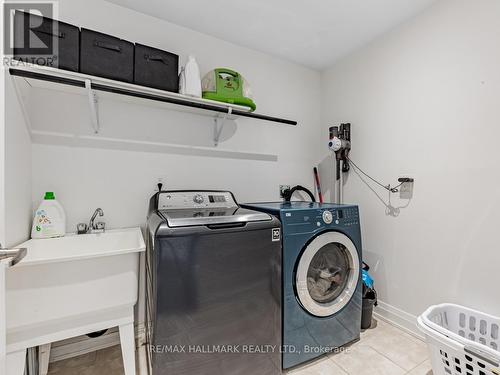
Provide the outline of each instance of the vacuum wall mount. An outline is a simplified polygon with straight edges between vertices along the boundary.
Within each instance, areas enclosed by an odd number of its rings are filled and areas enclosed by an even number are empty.
[[[343,204],[343,173],[347,173],[350,169],[349,160],[349,153],[351,149],[351,123],[343,123],[339,126],[333,126],[329,128],[329,141],[328,145],[330,150],[335,153],[335,177],[334,184],[335,188],[334,193],[334,201],[339,204]]]

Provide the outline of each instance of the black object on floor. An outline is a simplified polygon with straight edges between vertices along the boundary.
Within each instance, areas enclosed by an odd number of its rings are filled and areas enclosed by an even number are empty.
[[[377,297],[375,289],[368,289],[363,297],[362,304],[362,312],[361,325],[361,329],[368,329],[371,327],[373,312],[373,308],[375,304],[376,306],[377,301]]]
[[[364,262],[362,262],[362,267],[363,291],[362,310],[361,329],[368,329],[371,327],[373,312],[373,307],[378,305],[377,298],[377,294],[374,288],[374,283],[372,278],[369,274],[370,266]]]

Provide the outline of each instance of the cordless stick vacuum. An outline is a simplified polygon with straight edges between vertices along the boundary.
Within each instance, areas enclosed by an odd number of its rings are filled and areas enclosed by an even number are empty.
[[[339,126],[333,126],[329,128],[329,143],[328,145],[331,151],[335,152],[335,163],[334,170],[335,168],[334,191],[334,203],[343,204],[343,173],[347,173],[350,169],[349,160],[349,153],[351,149],[351,123],[344,123]]]

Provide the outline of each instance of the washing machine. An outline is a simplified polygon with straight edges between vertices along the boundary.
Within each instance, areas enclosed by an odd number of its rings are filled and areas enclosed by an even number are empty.
[[[214,374],[225,375],[248,374],[273,375],[281,373],[281,244],[280,221],[273,215],[240,207],[230,191],[162,191],[152,196],[148,217],[148,240],[146,258],[146,333],[148,345],[147,352],[151,375],[197,375]]]
[[[325,354],[334,353],[347,344],[359,339],[360,335],[362,304],[361,262],[362,254],[359,212],[357,205],[324,204],[292,201],[288,202],[246,204],[241,206],[271,214],[280,219],[282,226],[282,262],[283,316],[282,337],[283,347],[282,362],[283,368],[287,369],[311,360]]]

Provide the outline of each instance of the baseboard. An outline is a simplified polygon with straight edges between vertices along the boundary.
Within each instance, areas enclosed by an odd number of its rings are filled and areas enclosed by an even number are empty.
[[[374,310],[374,316],[393,325],[414,336],[422,340],[426,340],[422,334],[417,327],[417,318],[416,316],[402,310],[379,300],[378,305]]]
[[[71,358],[114,346],[119,345],[120,341],[119,333],[117,328],[112,328],[102,336],[95,338],[90,338],[86,336],[80,336],[52,344],[50,355],[50,362],[54,362]],[[145,326],[142,322],[135,325],[137,348],[145,343]]]

